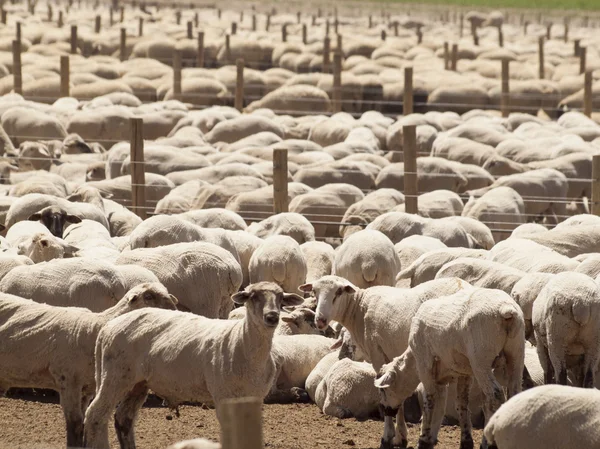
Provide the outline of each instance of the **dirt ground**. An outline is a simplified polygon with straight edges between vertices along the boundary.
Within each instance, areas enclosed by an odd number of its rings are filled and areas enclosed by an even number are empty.
[[[264,405],[263,418],[265,447],[277,449],[341,449],[345,448],[366,449],[378,449],[384,422],[371,420],[362,422],[351,419],[342,420],[323,415],[314,404],[292,404],[288,405]],[[10,398],[0,398],[0,449],[47,449],[64,448],[66,443],[62,413],[56,397],[50,396],[10,394]],[[187,406],[180,407],[180,418],[175,417],[169,409],[158,405],[158,400],[153,400],[142,409],[136,430],[137,447],[141,449],[164,449],[170,444],[181,440],[202,437],[218,440],[220,431],[214,410],[206,410],[201,407]],[[436,449],[454,449],[459,447],[460,435],[458,427],[442,427]],[[409,427],[409,445],[416,446],[419,430],[419,425]],[[474,436],[477,448],[481,437],[481,431],[475,429]],[[112,429],[112,447],[119,448]]]

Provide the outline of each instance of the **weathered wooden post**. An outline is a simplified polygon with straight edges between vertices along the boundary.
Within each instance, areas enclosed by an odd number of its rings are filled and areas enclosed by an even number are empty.
[[[455,71],[457,71],[458,51],[458,47],[457,43],[452,45],[451,58],[451,63],[450,70]]]
[[[71,28],[70,45],[70,50],[71,54],[76,54],[77,52],[77,26],[72,24]]]
[[[173,92],[175,100],[180,100],[181,96],[182,74],[182,54],[181,50],[175,50],[173,54]]]
[[[592,198],[591,211],[593,215],[600,216],[600,155],[594,155],[592,165]]]
[[[7,11],[4,9],[3,8],[0,12],[1,15],[0,16],[1,23],[5,25],[7,24]]]
[[[477,27],[475,23],[473,22],[471,22],[471,32],[473,40],[473,44],[476,46],[480,45],[479,44],[479,40],[477,32]]]
[[[114,25],[114,10],[111,6],[109,10],[109,23],[111,27]]]
[[[239,399],[230,399],[222,401],[220,412],[221,418],[220,422],[221,426],[221,439],[222,449],[263,449],[264,447],[262,428],[262,398],[241,398]]]
[[[21,45],[22,39],[22,24],[19,20],[16,24],[15,36],[16,40],[20,43],[18,44]]]
[[[120,9],[120,23],[122,23],[124,22],[125,14],[125,10],[124,6],[121,6]]]
[[[143,138],[143,119],[139,118],[131,118],[130,121],[131,134],[130,149],[132,201],[132,206],[133,212],[137,214],[143,221],[146,217],[145,174],[144,147]]]
[[[126,59],[126,30],[125,28],[121,28],[120,33],[120,60],[123,61]]]
[[[334,113],[341,112],[342,108],[342,94],[341,90],[342,88],[341,84],[342,58],[341,53],[338,48],[338,50],[334,52],[333,63],[333,105],[332,105]]]
[[[204,32],[199,32],[198,34],[197,55],[197,66],[201,68],[204,66]]]
[[[461,38],[463,37],[464,19],[464,14],[462,13],[460,13],[459,26],[459,37]]]
[[[546,38],[547,40],[551,40],[551,32],[553,24],[550,22],[547,26]]]
[[[586,69],[586,60],[587,48],[585,47],[580,47],[580,53],[579,51],[580,61],[580,74],[581,74],[585,73]]]
[[[416,130],[416,126],[412,125],[403,127],[403,145],[404,167],[404,184],[405,206],[405,213],[418,214],[417,166],[416,162],[417,158]]]
[[[15,93],[22,95],[22,76],[21,53],[21,46],[19,41],[13,39],[12,43],[13,63],[13,89]]]
[[[509,104],[510,100],[509,81],[509,60],[503,59],[501,62],[501,74],[502,78],[501,85],[501,111],[502,117],[508,117],[510,112],[510,108]]]
[[[283,24],[281,29],[282,41],[283,42],[287,42],[287,24]]]
[[[139,17],[138,24],[138,35],[139,37],[143,36],[143,29],[144,19],[143,17]]]
[[[498,41],[499,47],[503,47],[504,45],[503,32],[501,24],[499,27],[498,25]]]
[[[544,51],[544,37],[540,36],[538,40],[538,45],[539,67],[539,78],[544,80],[545,76],[545,72]]]
[[[57,26],[58,28],[62,28],[64,24],[63,16],[63,12],[64,11],[60,10],[58,16],[57,22]]]
[[[236,59],[236,67],[237,71],[236,78],[236,86],[235,93],[234,106],[238,111],[242,112],[243,108],[244,92],[244,59]]]
[[[96,15],[95,20],[95,33],[98,34],[100,33],[101,29],[101,17],[100,15]]]
[[[581,50],[580,44],[581,40],[579,39],[575,39],[574,42],[574,56],[577,57],[580,55],[580,48]]]
[[[404,72],[404,82],[403,105],[403,115],[413,114],[414,110],[413,99],[414,101],[413,92],[413,67],[405,67]]]
[[[273,152],[273,201],[274,213],[277,214],[285,212],[288,212],[288,154],[287,149],[275,149]]]
[[[193,23],[192,21],[188,21],[187,24],[187,38],[191,40],[192,38],[193,40]]]
[[[343,54],[343,37],[341,34],[337,34],[337,52],[340,52],[338,53]]]
[[[270,27],[271,16],[269,15],[267,15],[266,20],[265,28],[266,32],[268,32]]]
[[[324,38],[323,53],[323,72],[326,73],[330,73],[331,69],[330,68],[330,40],[329,36]]]
[[[231,35],[236,35],[237,33],[237,24],[236,22],[232,22],[231,25]]]
[[[67,54],[60,57],[60,75],[61,79],[60,84],[60,97],[70,97],[70,58]]]
[[[230,40],[230,36],[228,33],[225,37],[225,43],[226,57],[226,61],[229,63],[233,62],[232,61],[231,53]]]
[[[305,46],[307,43],[307,26],[308,25],[304,24],[302,26],[302,41]]]
[[[450,59],[449,44],[446,40],[444,43],[443,49],[444,51],[443,55],[444,63],[444,70],[448,70],[448,69],[450,65]]]
[[[592,114],[592,101],[593,97],[592,88],[592,71],[586,71],[584,77],[584,114],[590,118]]]
[[[385,30],[381,30],[381,40],[384,41],[386,40],[387,36],[387,34]]]

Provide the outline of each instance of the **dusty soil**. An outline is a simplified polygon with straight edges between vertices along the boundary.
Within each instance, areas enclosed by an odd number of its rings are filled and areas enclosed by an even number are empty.
[[[265,446],[276,449],[307,449],[311,448],[328,449],[378,449],[384,422],[372,420],[361,422],[351,419],[342,420],[323,415],[314,404],[293,404],[289,405],[265,405],[263,415]],[[62,412],[54,395],[21,395],[12,393],[9,398],[0,398],[0,449],[47,449],[64,448],[66,443]],[[150,400],[142,410],[136,429],[137,446],[141,449],[164,449],[171,443],[186,439],[202,437],[218,440],[220,431],[214,410],[206,410],[201,407],[185,406],[180,408],[179,419],[168,409],[159,405],[158,400]],[[441,429],[437,449],[455,449],[459,447],[460,433],[458,427],[447,426]],[[419,431],[419,425],[409,427],[409,445],[416,445]],[[474,430],[474,437],[478,448],[482,431]],[[119,448],[113,431],[112,436],[112,447]]]

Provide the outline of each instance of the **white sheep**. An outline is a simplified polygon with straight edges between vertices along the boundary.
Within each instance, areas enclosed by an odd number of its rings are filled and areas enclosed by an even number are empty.
[[[376,372],[388,361],[404,352],[408,346],[408,339],[411,320],[423,302],[435,297],[451,294],[470,285],[456,278],[452,278],[430,281],[412,289],[401,289],[384,286],[371,287],[365,290],[360,289],[345,279],[337,276],[325,276],[311,284],[302,285],[299,289],[305,292],[313,292],[318,301],[316,323],[318,329],[324,329],[331,320],[337,321],[349,331],[355,344],[371,362]],[[395,414],[397,418],[397,431],[395,443],[407,442],[407,431],[402,404]],[[393,415],[386,415],[385,420],[393,426]]]
[[[335,251],[332,246],[327,243],[318,241],[310,241],[299,245],[307,265],[307,269],[306,282],[311,282],[318,279],[323,276],[332,274],[333,266],[335,255]]]
[[[476,287],[498,289],[510,293],[517,282],[527,274],[523,271],[495,262],[483,259],[465,257],[453,260],[442,266],[436,275],[436,279],[451,277],[457,277],[466,281]]]
[[[352,234],[348,237],[336,251],[334,260],[333,273],[337,276],[344,277],[359,288],[366,288],[379,285],[385,285],[390,286],[394,285],[396,275],[400,269],[400,261],[391,240],[384,234],[375,230],[366,229]]]
[[[250,282],[254,283],[262,281],[274,282],[281,286],[286,292],[293,292],[302,284],[306,281],[307,265],[299,245],[292,237],[281,235],[277,235],[266,238],[260,247],[255,250],[250,260],[249,267]]]
[[[247,232],[261,238],[266,238],[275,235],[286,235],[291,237],[300,244],[315,240],[315,231],[313,225],[304,216],[297,213],[289,212],[274,215],[259,222],[253,223],[247,228]]]
[[[35,263],[49,261],[56,258],[70,257],[74,255],[78,252],[79,248],[55,236],[42,224],[36,221],[23,221],[15,224],[7,231],[6,237],[6,241],[12,248],[11,252],[29,257]]]
[[[535,343],[532,319],[533,304],[541,291],[555,274],[539,272],[541,273],[534,272],[525,275],[514,285],[510,294],[515,301],[522,309],[525,321],[525,338],[533,344]]]
[[[316,329],[314,324],[315,312],[312,310],[303,306],[299,306],[290,311],[283,311],[280,315],[280,322],[274,334],[275,336],[309,334],[320,334],[320,332]],[[240,320],[245,318],[247,314],[247,309],[244,307],[239,307],[232,310],[228,315],[228,319],[233,320]]]
[[[487,422],[504,400],[504,393],[493,372],[493,368],[501,361],[506,364],[509,398],[520,392],[524,365],[524,320],[519,306],[505,293],[499,290],[476,288],[468,288],[449,296],[432,299],[424,303],[415,315],[411,326],[408,350],[380,369],[374,385],[381,389],[382,404],[387,414],[395,411],[422,381],[425,392],[423,419],[419,444],[420,448],[433,448],[444,416],[448,382],[457,380],[457,393],[458,411],[461,430],[461,447],[473,447],[468,399],[474,377],[485,397],[484,414]],[[392,448],[393,430],[386,425],[381,447]]]
[[[137,309],[147,307],[156,307],[166,309],[175,309],[178,301],[160,284],[141,284],[131,290],[114,306],[101,313],[92,313],[88,309],[68,307],[58,307],[41,304],[11,295],[0,294],[0,338],[3,342],[0,348],[0,397],[11,387],[40,388],[54,389],[60,393],[61,404],[66,421],[68,447],[81,447],[83,443],[83,413],[94,393],[95,385],[94,354],[96,338],[102,327],[111,319]]]
[[[600,356],[600,329],[597,324],[600,320],[600,289],[594,280],[582,273],[557,273],[541,291],[533,304],[532,315],[533,328],[540,361],[544,370],[545,382],[566,385],[568,369],[572,372],[575,386],[593,387]]]
[[[248,315],[244,320],[215,320],[187,313],[164,311],[140,311],[112,320],[99,334],[96,346],[96,368],[99,381],[95,398],[86,412],[85,421],[85,442],[87,447],[109,449],[108,421],[119,402],[115,420],[119,440],[135,445],[133,432],[135,419],[150,389],[174,407],[185,401],[193,401],[216,404],[218,414],[221,400],[238,397],[265,397],[271,387],[276,371],[271,352],[273,334],[278,323],[280,307],[302,304],[303,298],[295,294],[285,293],[277,284],[261,282],[231,296],[234,302],[247,305]]]
[[[484,430],[484,435],[491,447],[502,449],[518,449],[523,448],[536,449],[595,448],[600,440],[600,428],[598,424],[600,417],[600,392],[596,390],[586,390],[573,387],[557,385],[547,385],[534,388],[515,396],[502,405],[491,418]]]

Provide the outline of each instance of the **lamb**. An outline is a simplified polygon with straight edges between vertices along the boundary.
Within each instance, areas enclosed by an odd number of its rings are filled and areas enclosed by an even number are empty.
[[[58,307],[38,303],[15,296],[4,294],[0,295],[0,337],[3,343],[0,349],[0,397],[11,387],[46,388],[60,392],[62,409],[66,420],[67,436],[67,447],[81,447],[83,443],[83,414],[95,390],[94,369],[94,353],[96,338],[101,329],[109,320],[137,309],[151,307],[175,310],[178,301],[161,284],[153,283],[140,285],[128,291],[117,304],[101,313],[94,313],[84,308]]]
[[[323,276],[332,274],[335,252],[331,245],[325,242],[311,241],[299,245],[307,265],[307,269],[306,282],[311,282],[316,280]]]
[[[156,275],[162,284],[178,297],[182,305],[186,306],[193,313],[212,318],[226,318],[231,310],[232,304],[228,297],[239,290],[243,277],[240,265],[228,251],[213,244],[204,242],[191,242],[163,246],[156,248],[144,248],[123,252],[115,263],[119,265],[137,265],[148,269]]]
[[[567,386],[567,370],[572,372],[575,386],[593,388],[600,355],[600,330],[597,324],[600,319],[600,289],[593,279],[581,273],[559,273],[552,278],[541,291],[533,304],[532,320],[539,358],[544,370],[545,383],[558,383]]]
[[[510,399],[497,410],[484,429],[484,435],[489,444],[499,449],[516,449],[526,447],[530,449],[556,449],[569,447],[586,448],[595,447],[600,439],[600,431],[597,423],[600,418],[600,392],[596,390],[584,390],[568,386],[546,385],[524,392]],[[576,427],[577,431],[565,431]],[[535,431],[531,430],[535,422]]]
[[[381,232],[375,230],[365,229],[349,236],[336,251],[333,268],[333,274],[347,279],[353,284],[360,288],[366,288],[377,285],[393,286],[396,275],[400,269],[400,261],[391,240]]]
[[[438,279],[448,277],[457,277],[466,281],[476,287],[498,289],[510,294],[515,284],[527,274],[520,270],[491,261],[482,259],[466,257],[456,259],[444,265],[438,272],[435,278]]]
[[[313,283],[300,286],[300,291],[313,292],[318,301],[316,323],[318,329],[324,329],[331,320],[337,321],[349,331],[355,344],[367,356],[376,372],[388,361],[404,352],[407,347],[411,320],[421,304],[431,298],[451,294],[470,285],[456,278],[451,278],[431,281],[411,290],[384,286],[371,287],[365,290],[359,289],[347,280],[337,276],[325,276]],[[397,411],[397,427],[396,444],[407,441],[407,429],[404,419],[402,404]],[[384,419],[393,426],[393,416],[389,415]]]
[[[306,281],[307,267],[299,245],[293,238],[281,235],[266,238],[261,246],[255,250],[250,260],[249,266],[250,282],[255,283],[261,281],[267,281],[274,282],[281,286],[286,292],[295,291],[302,284]]]
[[[449,296],[432,299],[424,303],[416,313],[411,325],[408,350],[380,369],[375,384],[381,391],[382,404],[387,415],[392,414],[422,381],[425,392],[425,405],[419,447],[433,449],[444,413],[448,382],[457,379],[457,396],[462,448],[473,447],[468,400],[473,377],[485,396],[484,414],[487,422],[504,400],[504,392],[494,376],[493,368],[501,360],[505,362],[508,375],[508,394],[509,398],[520,392],[524,366],[524,322],[521,310],[508,294],[498,290],[478,288],[469,288]],[[393,431],[386,422],[382,447],[391,448]],[[482,447],[488,447],[484,440]]]
[[[222,400],[237,397],[266,397],[275,377],[275,364],[271,354],[273,334],[278,323],[280,307],[302,304],[303,298],[295,294],[285,293],[276,283],[260,282],[232,295],[233,302],[247,305],[248,315],[244,320],[215,320],[186,313],[166,311],[140,311],[112,320],[99,334],[96,346],[96,374],[101,381],[96,390],[96,396],[85,414],[85,447],[109,449],[108,421],[117,405],[121,403],[114,416],[119,440],[135,447],[133,431],[137,415],[150,389],[174,407],[186,400],[215,404],[219,415],[219,406]],[[173,375],[174,371],[179,373],[175,382]]]
[[[276,368],[275,382],[267,399],[270,402],[308,401],[308,394],[304,391],[306,379],[319,361],[334,349],[336,340],[319,335],[282,335],[274,337],[272,352]]]
[[[280,315],[280,322],[274,334],[276,336],[291,335],[310,334],[321,335],[321,332],[317,330],[314,323],[315,313],[314,311],[302,305],[297,307],[292,310],[284,310]],[[228,315],[228,319],[233,320],[237,320],[244,319],[247,315],[245,307],[239,307],[232,310]]]

